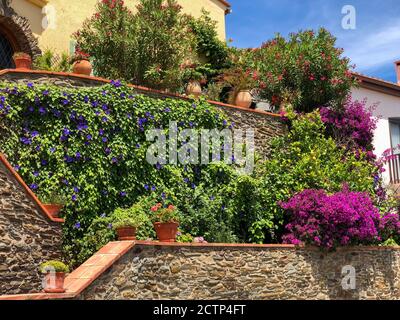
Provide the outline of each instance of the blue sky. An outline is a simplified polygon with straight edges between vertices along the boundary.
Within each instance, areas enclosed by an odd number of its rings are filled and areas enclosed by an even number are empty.
[[[295,32],[301,29],[317,29],[322,26],[326,28],[338,39],[336,45],[345,49],[344,55],[348,56],[356,66],[356,71],[390,81],[396,82],[396,78],[393,61],[400,60],[400,0],[230,0],[232,7],[232,13],[227,16],[227,37],[234,40],[232,45],[239,47],[258,47],[265,41],[274,37],[276,31],[286,36],[291,32]],[[346,30],[342,28],[342,9],[343,5],[353,5],[356,10],[356,30]]]

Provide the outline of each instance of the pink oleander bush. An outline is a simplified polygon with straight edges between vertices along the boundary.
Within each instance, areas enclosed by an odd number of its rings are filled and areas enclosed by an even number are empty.
[[[350,192],[345,186],[342,191],[329,195],[323,190],[318,190],[308,189],[296,194],[286,202],[281,202],[280,205],[289,215],[289,223],[285,226],[288,233],[283,236],[283,243],[299,244],[302,243],[314,245],[332,250],[338,246],[355,245],[363,244],[367,245],[380,243],[390,238],[399,234],[400,230],[399,214],[388,213],[381,215],[379,211],[374,205],[368,194],[364,192]]]
[[[263,44],[261,48],[251,50],[249,66],[258,72],[258,90],[261,97],[268,100],[270,104],[278,108],[283,104],[291,104],[295,110],[301,112],[309,112],[323,106],[330,106],[336,109],[341,109],[345,98],[350,92],[355,83],[354,77],[351,72],[353,68],[349,59],[343,56],[343,49],[336,47],[336,39],[325,29],[321,28],[317,31],[308,30],[290,34],[287,38],[279,34],[273,39]]]

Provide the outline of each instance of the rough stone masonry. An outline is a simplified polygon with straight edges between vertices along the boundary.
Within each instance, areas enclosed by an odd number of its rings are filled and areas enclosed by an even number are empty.
[[[133,248],[97,279],[80,295],[79,299],[104,299],[108,300],[121,299],[246,299],[367,299],[400,299],[400,248],[380,247],[356,247],[342,248],[335,252],[325,253],[316,248],[296,248],[292,246],[261,246],[209,245],[201,246],[136,244]],[[350,289],[342,284],[347,273],[341,274],[349,265],[355,269],[355,289]]]
[[[49,220],[26,193],[22,186],[18,183],[14,176],[9,172],[0,160],[0,295],[10,294],[33,293],[41,291],[41,276],[38,271],[40,263],[52,259],[60,259],[61,255],[61,224]]]

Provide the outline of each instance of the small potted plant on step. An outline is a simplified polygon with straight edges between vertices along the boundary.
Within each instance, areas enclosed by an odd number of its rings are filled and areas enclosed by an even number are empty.
[[[117,233],[119,241],[136,240],[136,233],[138,228],[143,225],[148,218],[139,205],[135,205],[130,208],[126,209],[119,208],[115,210],[112,217],[113,221],[112,225],[114,229]]]
[[[32,67],[32,59],[30,55],[26,53],[22,52],[16,52],[13,56],[14,64],[15,62],[16,69],[23,69],[30,70]]]
[[[40,271],[44,276],[43,286],[46,293],[61,293],[65,292],[64,283],[65,276],[69,271],[68,266],[61,261],[51,260],[40,265]]]
[[[55,218],[58,218],[60,212],[64,206],[66,201],[64,197],[57,193],[51,193],[48,197],[44,197],[41,199],[44,207],[51,216]]]
[[[73,63],[73,73],[78,74],[90,76],[92,72],[92,66],[90,60],[90,55],[82,51],[77,49],[75,52],[75,54],[72,58],[71,63]]]
[[[158,238],[160,242],[176,242],[176,238],[178,230],[179,224],[179,214],[177,208],[171,204],[165,207],[160,203],[159,203],[151,208],[151,212],[153,215],[154,227]]]

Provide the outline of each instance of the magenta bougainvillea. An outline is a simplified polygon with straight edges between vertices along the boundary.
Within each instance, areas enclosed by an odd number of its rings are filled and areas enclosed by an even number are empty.
[[[282,208],[286,210],[289,215],[289,222],[286,226],[287,233],[283,238],[284,243],[298,244],[303,243],[310,244],[330,249],[340,246],[377,243],[385,240],[400,232],[400,224],[398,214],[388,213],[382,216],[379,211],[375,206],[367,193],[359,192],[350,192],[346,187],[340,192],[330,195],[323,190],[305,190],[297,194],[286,202],[280,204]]]
[[[328,132],[334,137],[338,144],[344,146],[349,150],[353,150],[357,152],[360,150],[368,153],[368,158],[373,159],[377,158],[373,154],[373,145],[372,145],[374,133],[377,123],[377,119],[373,117],[373,113],[372,113],[374,106],[371,108],[367,108],[366,104],[366,100],[360,101],[352,101],[350,96],[340,111],[325,107],[321,108],[320,111],[322,121],[326,124]]]

